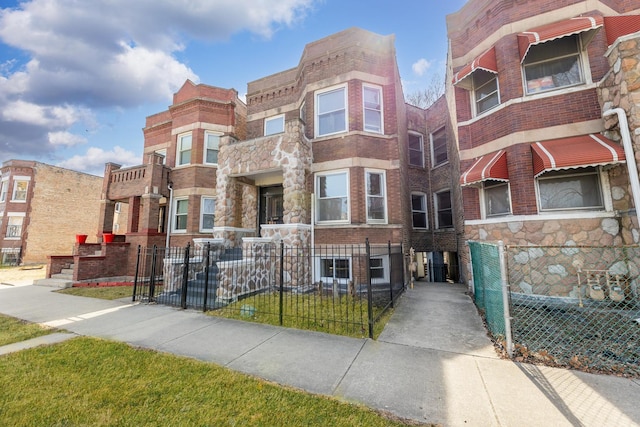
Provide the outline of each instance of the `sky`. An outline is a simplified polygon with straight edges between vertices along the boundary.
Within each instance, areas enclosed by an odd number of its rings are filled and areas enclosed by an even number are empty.
[[[144,139],[142,131],[147,116],[166,110],[171,103],[173,94],[189,79],[197,83],[236,89],[241,97],[245,96],[248,82],[297,66],[306,44],[354,26],[384,35],[395,34],[397,60],[405,94],[426,89],[435,78],[444,79],[447,45],[445,16],[460,9],[467,0],[78,0],[0,0],[0,163],[13,159],[34,160],[78,171],[102,176],[105,162],[114,162],[125,167],[141,164]]]

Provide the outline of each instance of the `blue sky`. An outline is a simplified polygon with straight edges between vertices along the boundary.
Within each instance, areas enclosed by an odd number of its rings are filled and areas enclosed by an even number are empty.
[[[444,76],[447,44],[445,16],[460,9],[466,0],[219,0],[30,0],[26,1],[0,0],[0,162],[12,159],[35,160],[101,176],[105,162],[114,162],[127,166],[141,163],[145,117],[164,110],[170,105],[172,95],[188,78],[198,83],[236,89],[243,97],[248,82],[297,66],[305,44],[353,26],[386,35],[395,33],[397,57],[405,94],[428,88],[435,75]]]

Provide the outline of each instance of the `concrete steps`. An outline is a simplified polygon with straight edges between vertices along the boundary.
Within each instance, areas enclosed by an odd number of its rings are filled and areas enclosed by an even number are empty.
[[[63,289],[64,288],[68,288],[73,286],[73,279],[74,265],[72,264],[66,267],[68,268],[63,268],[60,273],[51,275],[51,278],[39,279],[34,281],[34,285],[54,287]]]

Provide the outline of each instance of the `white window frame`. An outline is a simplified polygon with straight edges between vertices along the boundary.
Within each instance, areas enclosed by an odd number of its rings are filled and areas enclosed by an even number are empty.
[[[383,92],[382,87],[374,85],[368,84],[363,84],[362,89],[362,96],[363,118],[363,130],[366,132],[376,133],[380,134],[384,134],[384,107]],[[368,90],[373,90],[378,92],[379,100],[379,109],[372,108],[368,108],[366,104],[366,100],[365,93]],[[379,114],[380,118],[377,128],[367,128],[367,111],[375,112]]]
[[[480,198],[481,212],[482,218],[493,218],[512,215],[512,202],[510,194],[510,183],[492,180],[484,181],[480,190]],[[487,190],[493,188],[503,185],[507,185],[507,195],[508,199],[509,211],[504,213],[494,214],[489,214],[489,210],[487,204],[489,200],[487,194]]]
[[[497,74],[486,71],[480,70],[476,70],[472,77],[473,83],[472,92],[471,90],[472,98],[472,103],[474,111],[475,116],[483,114],[499,106],[501,102],[500,97],[499,79]],[[494,105],[481,111],[480,111],[479,107],[479,103],[489,98],[495,94],[498,102]],[[478,91],[485,87],[495,80],[496,89],[488,95],[480,99]],[[476,78],[479,74],[477,73],[484,73],[494,76],[481,85],[477,85]]]
[[[447,140],[447,134],[446,127],[442,126],[434,131],[435,132],[430,133],[430,139],[431,159],[433,168],[443,165],[447,164],[449,161],[449,156]],[[444,132],[444,143],[445,151],[447,156],[446,160],[442,161],[443,162],[436,163],[435,149],[434,140],[435,140],[434,135],[441,133],[439,132]]]
[[[371,277],[371,283],[390,283],[390,278],[389,255],[377,255],[375,256],[371,256],[370,260],[378,259],[382,261],[382,265],[381,268],[383,272],[383,278],[375,278]],[[370,263],[370,272],[371,270],[371,261]]]
[[[353,276],[352,268],[353,268],[352,255],[343,255],[341,256],[322,256],[317,258],[316,265],[316,269],[318,277],[318,280],[321,280],[325,283],[332,284],[335,279],[339,283],[344,284],[351,280]],[[335,265],[336,261],[348,261],[348,277],[344,278],[336,278],[335,275],[336,268]],[[331,260],[333,264],[332,268],[333,272],[333,276],[327,276],[323,275],[323,262]]]
[[[200,211],[199,232],[213,232],[214,225],[210,228],[204,228],[204,215],[212,215],[214,224],[215,222],[215,208],[216,198],[211,196],[201,196]],[[205,205],[205,200],[213,200],[213,212],[209,213],[204,211]]]
[[[13,186],[12,197],[11,202],[18,203],[26,203],[28,195],[29,184],[31,180],[31,177],[25,176],[13,176]],[[18,193],[18,184],[26,182],[26,186],[24,190],[24,199],[17,199],[16,197]]]
[[[610,192],[606,190],[609,188],[608,174],[599,166],[592,170],[589,168],[580,168],[572,170],[566,170],[562,177],[567,178],[574,176],[596,175],[598,189],[602,205],[600,206],[579,207],[559,208],[549,208],[543,209],[541,201],[541,192],[538,181],[543,180],[559,179],[559,176],[551,177],[546,174],[542,174],[535,179],[536,202],[538,206],[538,212],[544,214],[564,212],[613,211],[613,204]]]
[[[5,202],[7,196],[9,184],[9,179],[8,177],[3,179],[0,182],[0,203]]]
[[[171,227],[172,233],[186,233],[188,229],[189,205],[189,201],[188,197],[181,197],[179,198],[175,198],[173,204],[171,223]],[[181,216],[184,215],[186,218],[185,229],[180,228],[180,229],[177,228],[178,222],[177,220],[179,215]],[[183,214],[178,213],[178,206],[180,202],[187,202],[187,212]]]
[[[316,173],[314,181],[316,200],[316,204],[314,216],[317,224],[343,224],[350,223],[350,202],[351,198],[350,193],[350,173],[348,169],[344,169],[340,170],[336,170]],[[346,186],[346,194],[341,196],[329,197],[324,197],[327,199],[341,197],[339,198],[346,197],[346,219],[334,220],[319,220],[320,203],[322,199],[320,195],[319,181],[321,177],[326,177],[336,175],[341,175],[345,174]]]
[[[188,132],[181,134],[177,135],[176,154],[176,166],[184,166],[192,164],[193,146],[193,137],[192,132]],[[182,153],[189,151],[189,161],[182,163]],[[189,140],[189,149],[182,149],[184,141],[188,136]]]
[[[116,213],[120,213],[121,211],[121,202],[117,202],[115,203],[114,212]]]
[[[587,63],[588,59],[584,53],[582,38],[579,34],[567,36],[545,42],[531,47],[538,48],[544,47],[552,51],[554,42],[564,39],[566,37],[575,37],[576,41],[577,52],[560,56],[556,56],[552,58],[531,63],[527,63],[527,57],[522,62],[521,67],[522,81],[524,94],[527,96],[535,95],[541,93],[560,90],[584,84],[590,79],[589,68]],[[579,82],[561,86],[556,86],[533,91],[529,89],[526,71],[526,67],[550,63],[575,56],[577,55],[576,62],[579,68],[580,78]],[[552,76],[547,77],[552,79]]]
[[[26,217],[26,213],[22,212],[14,212],[16,213],[8,212],[7,215],[7,227],[5,231],[5,235],[4,236],[5,240],[20,240],[22,237],[24,230],[23,231],[24,223],[24,218]],[[11,224],[13,218],[20,218],[19,231],[18,235],[14,235],[17,233],[9,233],[10,227],[14,227],[19,224]]]
[[[450,189],[445,189],[433,193],[433,203],[434,209],[435,229],[450,229],[454,227],[455,221],[453,214],[454,214],[452,197],[452,193]],[[440,224],[440,211],[441,211],[438,200],[438,197],[445,193],[449,193],[449,199],[451,215],[451,224],[447,226]]]
[[[314,103],[315,122],[314,131],[315,137],[323,137],[348,132],[349,128],[349,119],[348,96],[348,88],[346,84],[343,84],[316,91],[314,95],[315,105]],[[320,114],[319,110],[320,104],[320,99],[322,96],[332,92],[336,92],[339,91],[343,91],[343,108],[325,112],[321,115],[325,115],[344,110],[344,128],[332,132],[322,133],[320,131]]]
[[[277,134],[284,133],[285,115],[283,114],[272,116],[272,117],[265,118],[264,123],[264,136],[274,135]],[[269,130],[270,126],[280,125],[274,129],[270,129]]]
[[[408,134],[408,139],[407,141],[408,145],[409,165],[412,166],[424,168],[425,161],[424,150],[424,137],[421,133],[409,131]],[[411,147],[410,140],[411,136],[414,136],[418,137],[420,147],[419,151]],[[411,153],[419,153],[420,157],[420,164],[416,164],[411,162]]]
[[[209,165],[218,165],[218,161],[214,162],[209,162],[207,154],[210,149],[209,147],[209,137],[211,136],[218,137],[218,144],[217,149],[211,149],[213,151],[217,151],[217,157],[219,156],[220,140],[223,134],[218,132],[205,131],[204,136],[203,159],[203,163]]]
[[[387,201],[386,178],[386,171],[375,169],[365,169],[364,179],[365,177],[365,203],[367,223],[372,224],[387,224],[388,220],[387,211]],[[370,198],[382,199],[383,208],[383,219],[378,219],[370,218],[369,211],[369,202]],[[369,175],[380,175],[381,179],[380,187],[381,194],[379,195],[369,194]]]
[[[410,202],[412,217],[412,228],[418,230],[429,230],[429,223],[427,197],[426,193],[418,192],[411,192],[411,198]],[[416,227],[413,218],[414,214],[423,214],[425,221],[425,227]],[[422,199],[423,203],[424,210],[418,210],[414,209],[413,204],[413,198],[418,196]]]

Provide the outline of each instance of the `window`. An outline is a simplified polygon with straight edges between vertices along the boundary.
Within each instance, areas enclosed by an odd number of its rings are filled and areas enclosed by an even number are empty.
[[[264,136],[276,134],[284,132],[284,115],[280,115],[265,119],[264,124]]]
[[[186,232],[187,228],[188,206],[188,199],[176,199],[175,202],[174,220],[173,227],[173,232]]]
[[[364,123],[364,130],[370,132],[383,133],[383,121],[382,98],[382,89],[379,87],[364,85],[363,88],[363,101]]]
[[[0,202],[5,202],[8,189],[8,180],[2,180],[4,181],[0,182]]]
[[[1,260],[0,264],[5,265],[18,265],[20,262],[20,248],[2,248],[1,254],[2,254]]]
[[[604,209],[604,206],[600,182],[599,169],[592,168],[585,168],[580,171],[573,170],[569,171],[554,171],[546,173],[537,178],[537,182],[539,202],[539,210],[544,211],[575,209]]]
[[[573,35],[531,46],[523,62],[523,69],[526,85],[526,93],[531,94],[579,84],[584,82],[580,61],[579,35]]]
[[[318,222],[349,222],[349,176],[347,171],[342,172],[337,172],[326,174],[317,174],[316,179],[317,208],[316,217]]]
[[[413,133],[409,133],[408,137],[409,153],[409,164],[415,166],[424,167],[424,153],[423,138],[421,134]]]
[[[201,201],[200,218],[200,232],[212,232],[214,227],[215,211],[215,198],[209,197],[202,197]]]
[[[444,127],[431,134],[432,157],[432,161],[433,167],[435,167],[445,163],[448,161],[448,156],[446,138],[446,131]]]
[[[204,159],[206,164],[218,164],[218,154],[219,150],[220,134],[209,132],[205,132],[205,148]]]
[[[15,179],[14,182],[13,192],[12,197],[12,201],[26,201],[27,198],[28,180],[19,180]]]
[[[316,136],[318,137],[347,131],[347,88],[345,86],[316,93]]]
[[[488,180],[484,182],[483,187],[484,208],[486,217],[490,217],[510,214],[511,210],[509,192],[509,184],[505,182]]]
[[[473,84],[474,88],[473,93],[475,104],[476,114],[480,114],[500,104],[498,86],[498,79],[496,74],[482,70],[476,70],[473,75]]]
[[[178,135],[177,152],[177,160],[176,162],[178,166],[183,165],[187,165],[191,163],[192,137],[191,133],[187,133],[189,134]]]
[[[445,228],[449,228],[453,226],[453,219],[452,210],[451,195],[450,191],[442,191],[434,195],[435,209],[437,214],[436,221],[436,228],[440,229]]]
[[[414,229],[427,229],[427,215],[426,194],[415,193],[411,195],[412,215],[412,224]]]
[[[365,171],[367,223],[387,223],[386,212],[386,186],[385,173],[382,171]]]
[[[21,238],[22,232],[23,216],[13,216],[9,215],[7,218],[7,226],[5,238]]]
[[[300,120],[303,120],[301,121],[306,122],[306,102],[303,101],[303,102],[299,110]]]
[[[345,282],[350,279],[350,259],[346,258],[322,258],[319,260],[320,264],[320,270],[321,280],[333,282],[333,280],[337,280],[341,282]]]
[[[120,213],[121,211],[121,202],[116,202],[115,205],[115,209],[114,207],[115,213]]]
[[[369,263],[370,271],[370,275],[372,283],[382,283],[389,282],[389,256],[383,256],[381,257],[371,257]]]

